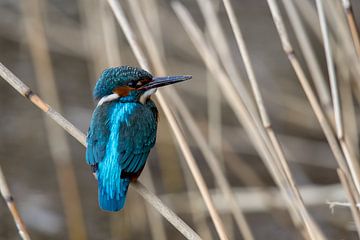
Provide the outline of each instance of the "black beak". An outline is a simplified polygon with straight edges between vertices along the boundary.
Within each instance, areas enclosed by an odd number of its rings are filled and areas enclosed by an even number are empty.
[[[184,75],[180,76],[172,76],[160,77],[156,77],[152,78],[152,81],[146,84],[139,89],[147,90],[164,86],[180,82],[188,80],[192,78],[192,76],[188,75]]]

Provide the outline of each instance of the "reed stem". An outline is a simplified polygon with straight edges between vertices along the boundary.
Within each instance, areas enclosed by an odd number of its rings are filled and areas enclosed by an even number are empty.
[[[11,193],[2,170],[1,165],[0,168],[0,192],[6,203],[9,209],[17,228],[19,234],[22,240],[30,240],[30,236],[28,232],[25,224],[21,217],[14,200],[14,198]]]

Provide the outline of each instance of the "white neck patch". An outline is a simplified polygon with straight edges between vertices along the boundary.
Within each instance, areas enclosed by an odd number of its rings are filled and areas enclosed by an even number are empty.
[[[97,105],[97,107],[102,105],[104,103],[112,101],[118,99],[120,96],[118,94],[114,93],[115,94],[112,94],[102,97],[99,101]]]
[[[153,88],[153,89],[148,90],[141,95],[139,101],[140,103],[144,104],[149,97],[156,92],[157,88]]]

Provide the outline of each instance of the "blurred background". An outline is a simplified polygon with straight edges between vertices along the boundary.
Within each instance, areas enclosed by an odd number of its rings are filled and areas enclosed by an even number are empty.
[[[156,212],[140,195],[130,188],[125,209],[117,213],[102,212],[97,206],[97,184],[85,160],[85,148],[52,122],[38,109],[1,79],[0,84],[0,163],[21,215],[33,239],[183,239],[182,235]],[[96,104],[92,98],[92,89],[99,75],[106,67],[121,65],[139,66],[124,34],[106,0],[28,0],[24,1],[0,0],[0,61],[35,92],[83,132],[87,131],[92,112]],[[294,224],[285,200],[263,161],[217,84],[216,78],[204,63],[176,15],[169,0],[119,0],[137,40],[150,58],[152,54],[146,47],[146,35],[138,24],[139,17],[146,20],[165,65],[167,74],[188,74],[193,76],[192,80],[175,87],[221,166],[255,239],[302,239],[306,238]],[[329,208],[327,201],[348,202],[336,171],[338,165],[315,115],[282,47],[266,1],[231,1],[245,41],[269,118],[283,148],[287,162],[309,213],[328,239],[358,239],[354,221],[349,207]],[[204,239],[218,239],[214,226],[189,169],[184,160],[164,114],[160,111],[157,143],[149,157],[146,170],[139,179],[160,198]],[[204,6],[209,6],[215,13],[227,42],[227,50],[235,66],[235,76],[244,81],[243,88],[253,98],[247,75],[222,0],[203,1],[179,0],[188,10],[203,33],[207,43],[215,50],[221,39],[215,42],[209,27],[214,24],[203,16]],[[230,208],[196,142],[177,111],[170,92],[165,92],[167,101],[176,115],[198,164],[230,239],[244,239],[234,219]],[[292,0],[312,46],[327,88],[330,92],[327,68],[315,2],[307,0]],[[352,140],[354,156],[358,159],[359,92],[352,81],[360,81],[348,73],[351,71],[335,62],[339,81],[351,82],[339,91],[352,104],[344,110],[346,131]],[[315,89],[306,59],[282,1],[278,1],[292,44],[301,64]],[[0,239],[19,239],[16,227],[4,201],[0,201]],[[355,19],[360,15],[360,3],[352,0]],[[345,11],[341,7],[342,1],[333,4],[346,22]],[[222,61],[222,66],[227,69],[229,63]],[[343,62],[350,69],[353,63]],[[336,31],[332,29],[331,33],[336,39]],[[339,44],[337,48],[340,52],[343,46]]]

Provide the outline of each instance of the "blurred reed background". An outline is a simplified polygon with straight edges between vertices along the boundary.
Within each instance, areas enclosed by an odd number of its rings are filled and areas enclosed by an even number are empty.
[[[157,143],[139,180],[204,239],[359,239],[360,211],[355,205],[360,199],[359,139],[360,65],[359,59],[360,47],[356,20],[360,13],[360,3],[356,1],[294,0],[241,1],[225,0],[168,1],[164,0],[27,0],[20,1],[0,0],[0,75],[12,84],[11,77],[4,67],[10,70],[53,108],[82,131],[86,132],[94,105],[91,95],[93,86],[103,69],[110,66],[126,65],[141,66],[156,75],[185,74],[194,75],[191,81],[158,92],[156,98],[161,109]],[[84,160],[84,148],[54,122],[17,93],[4,81],[0,81],[0,190],[5,200],[0,203],[0,239],[19,239],[19,234],[24,239],[185,239],[182,235],[152,207],[154,200],[137,186],[130,188],[125,209],[118,213],[103,212],[97,207],[97,184]],[[38,99],[24,90],[24,95],[36,104]]]

